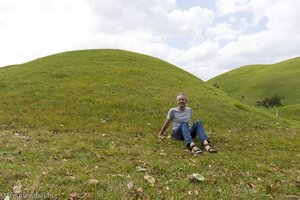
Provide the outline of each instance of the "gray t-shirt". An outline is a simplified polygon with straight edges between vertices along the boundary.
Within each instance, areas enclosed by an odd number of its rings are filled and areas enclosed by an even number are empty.
[[[189,107],[185,107],[185,110],[183,111],[179,110],[179,108],[178,107],[174,108],[171,108],[168,113],[166,118],[173,121],[173,129],[171,130],[174,130],[178,128],[182,122],[188,122],[188,124],[192,115],[192,109]]]

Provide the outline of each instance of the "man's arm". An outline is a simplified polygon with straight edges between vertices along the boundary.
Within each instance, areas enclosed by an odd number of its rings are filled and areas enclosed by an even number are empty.
[[[163,138],[164,136],[164,134],[169,125],[171,121],[172,120],[167,119],[166,120],[163,125],[159,133],[158,137]]]

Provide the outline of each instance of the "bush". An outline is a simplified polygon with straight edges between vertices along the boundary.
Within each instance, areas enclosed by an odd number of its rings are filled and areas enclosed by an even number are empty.
[[[263,100],[262,101],[258,101],[256,102],[256,106],[263,106],[269,108],[269,107],[273,108],[274,107],[280,107],[284,105],[281,102],[282,99],[286,97],[277,96],[279,95],[275,95],[271,97],[267,97]]]

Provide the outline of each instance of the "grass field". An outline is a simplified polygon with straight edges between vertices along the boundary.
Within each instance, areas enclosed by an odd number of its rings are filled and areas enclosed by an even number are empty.
[[[70,199],[70,195],[79,199],[296,199],[300,198],[300,154],[299,150],[300,140],[300,123],[280,118],[242,103],[229,97],[224,93],[182,70],[161,60],[141,54],[118,50],[86,50],[57,54],[32,61],[24,64],[0,68],[0,138],[0,164],[0,199],[14,192],[25,195],[37,194],[46,196],[50,199]],[[176,106],[175,97],[178,92],[185,92],[189,98],[188,106],[193,108],[193,120],[201,119],[214,146],[219,152],[213,155],[208,153],[195,157],[186,151],[183,142],[167,138],[163,140],[158,139],[157,135],[169,109]],[[186,176],[193,173],[201,174],[207,179],[203,182],[191,182]],[[146,181],[147,175],[155,179],[155,183]]]

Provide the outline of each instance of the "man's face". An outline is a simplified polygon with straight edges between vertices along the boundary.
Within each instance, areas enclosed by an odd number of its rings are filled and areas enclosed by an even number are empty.
[[[186,97],[182,95],[181,95],[177,97],[177,102],[180,107],[185,107],[186,101]]]

